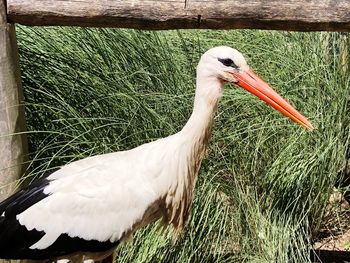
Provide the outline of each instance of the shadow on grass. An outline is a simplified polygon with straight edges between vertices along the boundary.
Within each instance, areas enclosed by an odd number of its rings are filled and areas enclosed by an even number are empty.
[[[350,262],[350,251],[343,251],[329,250],[325,250],[320,249],[316,250],[312,250],[310,253],[311,259],[312,262],[319,263],[337,263]]]

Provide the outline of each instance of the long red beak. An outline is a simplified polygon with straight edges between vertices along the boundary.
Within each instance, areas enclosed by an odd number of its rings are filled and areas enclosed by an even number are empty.
[[[232,73],[239,81],[235,84],[245,89],[270,105],[283,114],[311,131],[314,129],[313,125],[302,115],[286,101],[276,92],[264,81],[259,77],[251,70],[241,73]]]

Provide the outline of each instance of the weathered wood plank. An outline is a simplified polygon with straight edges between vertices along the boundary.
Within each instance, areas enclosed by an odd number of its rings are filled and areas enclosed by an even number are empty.
[[[15,185],[13,184],[23,173],[23,165],[27,148],[25,135],[11,135],[25,130],[24,111],[23,106],[20,106],[23,100],[19,66],[19,60],[14,25],[6,23],[6,16],[4,0],[0,0],[0,202],[12,192]]]
[[[318,30],[333,31],[350,31],[350,0],[291,0],[287,1],[281,0],[116,0],[112,1],[108,0],[8,0],[8,17],[9,21],[27,25],[60,25],[117,27],[147,29],[158,29],[201,28],[222,29],[247,28],[310,31]]]

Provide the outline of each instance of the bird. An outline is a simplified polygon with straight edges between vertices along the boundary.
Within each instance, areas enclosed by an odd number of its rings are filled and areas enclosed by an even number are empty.
[[[225,46],[217,46],[206,51],[200,58],[196,71],[196,87],[192,114],[179,132],[141,145],[132,149],[88,157],[66,164],[47,176],[37,180],[12,195],[0,203],[0,259],[23,259],[53,261],[65,258],[78,263],[83,260],[101,260],[105,262],[113,262],[115,248],[139,229],[156,221],[172,226],[175,234],[179,235],[189,219],[197,176],[211,136],[214,118],[219,101],[225,88],[236,86],[241,87],[259,98],[295,122],[311,131],[315,128],[308,120],[276,92],[249,67],[243,55],[236,49]],[[234,85],[224,85],[229,82]]]

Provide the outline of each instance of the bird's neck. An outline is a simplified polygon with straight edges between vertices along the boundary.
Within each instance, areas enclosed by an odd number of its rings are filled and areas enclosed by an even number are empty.
[[[214,77],[201,77],[200,74],[197,78],[197,85],[194,103],[194,106],[192,114],[180,133],[183,139],[183,153],[186,159],[189,173],[187,174],[188,180],[196,182],[195,181],[197,175],[209,141],[212,132],[213,122],[218,103],[222,95],[223,89],[223,82]]]
[[[180,148],[177,161],[176,186],[174,194],[167,197],[169,203],[166,221],[175,227],[175,235],[181,231],[188,217],[193,197],[192,193],[194,188],[201,163],[204,156],[211,133],[214,115],[217,107],[218,102],[222,94],[223,83],[215,78],[197,78],[197,85],[193,111],[188,121],[181,131],[176,135],[180,136],[177,144]]]
[[[185,138],[190,142],[197,143],[201,145],[206,146],[210,137],[213,123],[213,119],[217,108],[218,102],[222,95],[223,87],[223,82],[216,78],[210,77],[204,77],[198,76],[196,86],[197,86],[196,91],[193,110],[192,114],[180,133]]]

